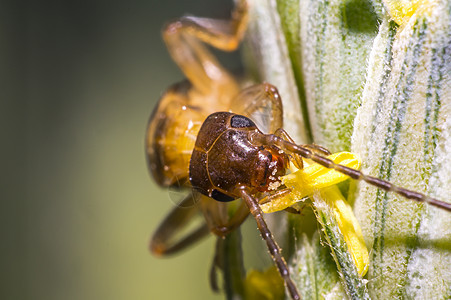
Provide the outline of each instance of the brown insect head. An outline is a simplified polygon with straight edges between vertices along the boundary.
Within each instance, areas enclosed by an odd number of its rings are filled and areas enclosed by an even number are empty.
[[[263,192],[276,189],[280,185],[279,176],[284,175],[289,161],[288,156],[275,146],[256,145],[250,142],[249,133],[255,133],[263,135],[252,120],[244,116],[226,112],[218,112],[210,115],[204,122],[198,134],[196,142],[191,158],[189,170],[190,181],[193,187],[200,192],[219,201],[229,201],[240,197],[238,189],[244,186],[248,188],[254,193]]]

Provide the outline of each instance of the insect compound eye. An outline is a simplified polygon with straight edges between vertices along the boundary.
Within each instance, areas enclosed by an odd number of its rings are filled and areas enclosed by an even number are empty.
[[[256,127],[255,123],[253,121],[246,117],[241,115],[234,115],[231,119],[230,124],[232,128],[243,128]]]

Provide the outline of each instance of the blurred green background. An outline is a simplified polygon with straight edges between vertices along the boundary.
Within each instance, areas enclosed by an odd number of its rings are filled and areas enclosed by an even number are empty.
[[[158,259],[151,256],[147,247],[150,234],[173,205],[166,190],[158,188],[148,176],[144,153],[144,137],[147,121],[154,105],[165,88],[184,77],[169,58],[160,36],[160,29],[166,21],[188,13],[197,15],[227,18],[230,14],[231,1],[220,0],[184,1],[180,0],[82,1],[0,1],[1,118],[2,158],[1,258],[0,299],[210,299],[216,297],[209,289],[208,274],[213,254],[214,239],[210,238],[174,258]],[[228,67],[239,68],[239,63],[227,63]],[[237,55],[225,58],[236,61]]]

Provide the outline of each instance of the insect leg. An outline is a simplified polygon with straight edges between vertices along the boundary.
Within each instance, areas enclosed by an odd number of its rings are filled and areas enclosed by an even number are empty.
[[[274,135],[278,136],[285,140],[287,140],[293,143],[295,142],[283,128],[279,128],[275,131]],[[292,156],[294,165],[295,165],[297,169],[303,169],[303,163],[302,158],[299,154],[293,153]]]
[[[217,271],[220,270],[223,276],[223,287],[225,292],[230,296],[230,292],[232,289],[235,296],[240,295],[244,295],[244,284],[246,283],[245,276],[246,278],[243,258],[241,234],[240,230],[235,230],[225,237],[216,237],[216,243],[214,259],[210,271],[210,283],[212,290],[216,292],[219,291],[219,287],[217,277]]]
[[[235,97],[233,99],[231,103],[231,108],[232,112],[244,115],[256,122],[259,128],[263,126],[268,126],[268,132],[274,132],[274,130],[283,126],[283,112],[281,98],[276,87],[268,83],[261,83],[263,84],[254,85],[244,89]],[[270,123],[267,122],[268,116]],[[265,124],[258,124],[263,123]]]
[[[249,210],[243,200],[240,205],[230,219],[228,215],[228,203],[219,202],[211,198],[202,195],[201,204],[201,208],[210,231],[217,236],[215,254],[210,271],[210,285],[213,291],[219,291],[217,280],[217,274],[216,272],[217,268],[224,269],[221,263],[223,260],[222,256],[223,256],[225,236],[238,228],[242,224],[249,214]]]
[[[249,214],[249,210],[243,201],[230,219],[228,216],[227,206],[230,204],[218,202],[210,198],[206,197],[202,197],[201,206],[202,211],[204,215],[206,221],[210,229],[215,235],[219,237],[223,237],[240,226],[245,220]]]
[[[406,189],[395,185],[385,180],[364,174],[360,171],[334,163],[332,160],[316,154],[311,150],[284,140],[274,135],[263,135],[257,132],[255,132],[250,135],[250,140],[257,140],[263,144],[276,145],[285,151],[296,153],[321,165],[327,168],[335,170],[356,180],[362,180],[372,185],[389,192],[394,192],[406,198],[419,202],[424,202],[429,204],[446,210],[451,212],[451,203],[444,202],[417,192]]]
[[[299,146],[306,148],[310,150],[314,153],[318,155],[325,156],[329,156],[331,153],[328,149],[319,145],[315,144],[304,144]],[[295,144],[294,140],[289,135],[283,128],[280,128],[275,131],[274,135],[275,135],[294,144]],[[297,166],[299,165],[303,166],[301,156],[298,154],[293,154],[295,161],[295,165],[298,169],[302,169],[301,168]]]
[[[219,259],[220,253],[220,242],[221,238],[217,236],[215,246],[215,252],[211,267],[210,266],[209,279],[211,289],[215,292],[219,292],[219,289],[217,276],[216,269],[221,267],[220,266],[220,257]]]
[[[265,204],[278,199],[284,197],[293,191],[289,188],[285,188],[283,189],[282,189],[271,192],[263,197],[259,199],[259,204]]]
[[[310,150],[314,153],[318,155],[324,156],[328,156],[331,155],[331,152],[326,148],[316,144],[303,144],[305,145],[301,145],[301,146]],[[292,140],[290,142],[294,143]]]
[[[193,244],[210,233],[208,226],[204,223],[184,237],[179,239],[176,241],[172,241],[174,236],[199,213],[199,208],[194,202],[196,196],[190,194],[176,207],[170,212],[159,226],[151,239],[150,246],[150,251],[155,255],[167,255],[175,253]]]
[[[246,203],[251,213],[254,217],[256,221],[257,225],[262,237],[265,241],[272,258],[277,267],[280,274],[283,279],[292,299],[301,299],[300,295],[296,287],[289,274],[289,270],[284,258],[281,253],[281,249],[275,241],[263,217],[263,213],[258,203],[258,200],[253,197],[244,187],[240,187],[239,191],[242,198]]]
[[[207,48],[202,43],[202,42],[225,51],[232,51],[237,48],[243,36],[247,25],[248,15],[247,5],[245,1],[240,1],[233,11],[231,20],[219,20],[189,16],[183,17],[167,25],[163,31],[163,37],[169,51],[173,59],[196,89],[203,95],[211,94],[211,92],[217,90],[219,86],[223,86],[221,92],[226,93],[228,92],[234,95],[238,92],[238,86],[233,78],[220,64]]]

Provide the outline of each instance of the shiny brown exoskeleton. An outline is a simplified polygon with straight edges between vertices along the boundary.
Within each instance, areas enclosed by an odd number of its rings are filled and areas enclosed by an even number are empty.
[[[218,111],[231,111],[249,117],[257,115],[262,121],[258,126],[263,126],[271,133],[282,127],[282,104],[276,88],[269,84],[265,83],[249,87],[243,89],[233,76],[222,67],[202,42],[225,51],[231,51],[237,48],[243,36],[247,24],[248,8],[245,0],[239,0],[233,12],[231,20],[226,21],[193,17],[184,17],[167,25],[163,31],[163,36],[171,56],[187,77],[187,81],[171,86],[161,98],[150,119],[146,139],[146,147],[149,170],[156,182],[162,186],[182,188],[189,180],[190,167],[200,171],[204,169],[203,162],[191,157],[197,139],[210,143],[210,132],[216,127],[213,123],[202,127],[207,129],[208,134],[198,134],[200,129],[206,118],[211,114]],[[210,232],[221,238],[242,224],[250,212],[256,216],[257,223],[293,299],[300,299],[299,294],[289,276],[288,268],[263,219],[261,210],[250,194],[265,188],[266,182],[258,182],[262,174],[250,179],[243,174],[241,184],[242,190],[221,189],[228,184],[228,179],[218,177],[211,195],[217,199],[230,200],[240,196],[245,199],[232,216],[228,215],[227,203],[217,201],[200,193],[190,194],[169,214],[156,231],[152,238],[150,248],[155,255],[165,255],[177,252],[200,239]],[[206,222],[182,238],[175,240],[173,239],[196,214],[200,210],[203,214]],[[262,157],[259,155],[250,160],[250,154],[241,159],[254,169]],[[241,145],[231,138],[222,142],[229,148],[239,149]],[[207,151],[212,155],[226,156],[233,152]],[[242,141],[249,143],[243,133],[247,130],[242,127],[238,132],[242,134]],[[216,166],[218,171],[225,167],[211,162],[208,167]],[[208,184],[211,177],[200,178]],[[204,187],[208,192],[210,187],[199,185],[199,191]],[[251,188],[252,184],[259,185],[258,189]],[[278,130],[280,136],[286,133],[282,130]],[[286,164],[288,160],[284,159],[280,163]],[[284,172],[282,167],[278,174]],[[218,131],[219,135],[224,128]],[[269,145],[268,149],[275,148]]]
[[[251,213],[255,218],[259,229],[277,266],[290,294],[293,299],[300,299],[299,294],[289,275],[288,268],[279,248],[267,226],[257,200],[252,196],[262,192],[269,191],[271,184],[279,180],[280,176],[284,175],[288,166],[289,158],[283,151],[272,145],[263,145],[259,143],[252,143],[250,139],[250,133],[264,135],[256,126],[252,120],[244,116],[226,112],[218,112],[210,115],[204,122],[199,132],[191,158],[189,172],[189,178],[193,187],[203,194],[221,202],[227,202],[239,198],[243,199]]]
[[[254,122],[246,117],[226,112],[218,112],[210,115],[203,124],[199,132],[191,158],[189,174],[192,186],[200,192],[216,200],[226,202],[240,197],[239,189],[246,186],[252,194],[268,191],[271,183],[278,181],[279,176],[285,175],[289,160],[287,155],[274,146],[253,145],[249,139],[249,133],[259,131]]]
[[[149,169],[156,182],[162,186],[173,186],[181,188],[188,182],[199,192],[188,195],[180,204],[172,210],[153,235],[150,246],[152,252],[157,255],[166,255],[182,250],[211,232],[221,238],[242,224],[250,212],[254,217],[263,238],[292,299],[300,299],[299,293],[290,277],[288,268],[279,248],[265,222],[259,204],[261,198],[270,199],[291,192],[279,184],[279,176],[284,175],[289,161],[302,168],[302,157],[347,175],[356,180],[362,180],[383,190],[395,192],[409,199],[427,203],[451,211],[451,204],[431,198],[422,194],[395,186],[389,182],[363,174],[359,171],[336,164],[322,155],[328,151],[316,145],[296,145],[282,128],[282,104],[276,88],[266,83],[248,87],[243,89],[231,74],[224,69],[201,42],[226,51],[235,50],[243,36],[247,21],[247,6],[245,0],[240,0],[233,12],[231,20],[226,21],[192,17],[184,17],[169,24],[163,31],[164,38],[172,57],[187,77],[187,81],[174,85],[163,95],[150,119],[146,139],[146,147]],[[179,240],[173,239],[200,210],[206,222]],[[227,208],[228,202],[238,198],[243,199],[240,207],[229,217]],[[264,123],[257,125],[267,127],[270,134],[266,134],[259,130],[251,119],[258,114]]]

